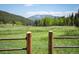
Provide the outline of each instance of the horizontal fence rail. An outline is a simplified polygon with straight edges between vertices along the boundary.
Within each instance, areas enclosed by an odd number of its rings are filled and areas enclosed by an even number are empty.
[[[79,46],[54,46],[54,48],[79,48]]]
[[[0,38],[0,42],[2,40],[26,40],[26,47],[24,48],[3,48],[5,49],[0,48],[0,51],[11,51],[22,50],[26,50],[27,54],[31,54],[32,52],[32,37],[31,32],[27,32],[26,35],[26,37],[24,38]]]
[[[79,36],[56,36],[58,37],[54,37],[54,39],[79,39]]]
[[[0,38],[0,40],[27,40],[24,38]]]
[[[0,51],[11,51],[22,50],[26,50],[28,48],[10,48],[8,49],[0,49]]]

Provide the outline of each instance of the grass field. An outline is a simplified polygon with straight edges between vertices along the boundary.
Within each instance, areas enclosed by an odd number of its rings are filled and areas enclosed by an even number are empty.
[[[33,37],[32,42],[33,40],[32,44],[33,48],[33,52],[31,53],[36,54],[47,54],[48,53],[47,48],[48,50],[47,46],[48,48],[48,31],[51,30],[54,34],[54,36],[69,35],[73,35],[71,36],[75,35],[78,36],[79,34],[79,28],[78,28],[71,26],[57,26],[43,27],[39,27],[25,26],[9,26],[5,25],[7,26],[0,26],[0,38],[24,38],[26,36],[26,32],[31,31],[32,33],[32,39]],[[0,48],[20,48],[25,47],[25,40],[15,40],[17,41],[10,40],[2,41],[4,40],[0,41]],[[65,39],[61,40],[56,40],[55,38],[55,43],[54,41],[55,46],[60,46],[58,45],[63,46],[68,46],[69,45],[74,46],[72,45],[78,46],[79,44],[79,40],[73,39],[75,40],[72,40],[68,39],[70,40]],[[55,54],[59,53],[63,54],[61,53],[70,53],[68,54],[73,53],[79,53],[79,48],[63,48],[61,49],[58,48],[54,49],[54,52]],[[9,54],[7,53],[14,54],[24,54],[27,52],[23,50],[24,51],[0,51],[0,54],[7,54],[5,53]]]

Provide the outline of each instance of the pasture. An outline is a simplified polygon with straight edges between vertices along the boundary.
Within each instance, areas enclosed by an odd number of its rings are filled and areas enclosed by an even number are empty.
[[[26,32],[31,31],[32,33],[32,43],[33,49],[32,53],[35,54],[47,54],[48,52],[48,31],[51,30],[54,34],[54,36],[61,36],[65,35],[72,36],[79,36],[79,28],[72,26],[52,26],[44,27],[38,26],[40,27],[30,26],[12,26],[6,25],[4,26],[0,26],[0,38],[25,38],[26,34]],[[16,41],[12,40],[11,41],[9,40],[2,41],[4,40],[0,41],[0,48],[21,48],[25,47],[25,40],[14,40]],[[54,44],[56,46],[60,46],[58,45],[63,46],[75,46],[73,45],[78,46],[79,44],[79,40],[78,39],[76,40],[77,39],[70,40],[72,39],[66,40],[68,39],[58,40],[55,39]],[[66,54],[69,53],[67,54],[74,53],[79,53],[79,48],[55,48],[54,50],[54,54],[60,54],[58,53],[62,54],[62,53]],[[24,50],[20,51],[0,51],[0,54],[24,54],[27,52]]]

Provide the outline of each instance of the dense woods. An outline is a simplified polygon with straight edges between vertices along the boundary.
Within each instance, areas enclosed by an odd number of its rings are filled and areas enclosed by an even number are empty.
[[[13,24],[20,25],[25,25],[38,26],[77,26],[78,28],[79,24],[79,9],[78,12],[74,14],[72,13],[70,16],[66,17],[65,16],[53,18],[51,17],[45,17],[41,19],[38,19],[34,20],[20,16],[9,13],[4,11],[0,11],[0,24],[11,24],[15,25]]]

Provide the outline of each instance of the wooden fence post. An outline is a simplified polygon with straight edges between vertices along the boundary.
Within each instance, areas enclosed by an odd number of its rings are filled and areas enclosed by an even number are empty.
[[[31,54],[32,52],[32,33],[31,32],[27,32],[27,37],[26,35],[27,39],[26,42],[27,40],[27,54]]]
[[[53,34],[52,31],[49,31],[48,36],[48,54],[52,54],[53,46],[53,41],[52,43],[53,38]]]

